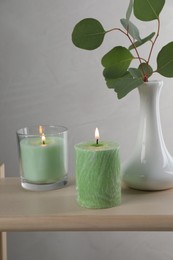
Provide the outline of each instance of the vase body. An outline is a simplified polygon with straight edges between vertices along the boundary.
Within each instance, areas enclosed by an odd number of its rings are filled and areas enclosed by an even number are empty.
[[[140,118],[137,142],[135,147],[134,152],[129,160],[125,163],[124,163],[122,168],[123,174],[123,180],[129,187],[141,190],[162,190],[167,189],[173,187],[173,160],[166,147],[164,142],[161,125],[160,118],[159,102],[161,90],[163,85],[163,81],[153,81],[144,83],[139,87],[140,103]]]

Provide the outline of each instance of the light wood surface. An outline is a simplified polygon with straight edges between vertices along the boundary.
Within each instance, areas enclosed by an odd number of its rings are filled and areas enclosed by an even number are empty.
[[[0,231],[173,231],[173,189],[157,192],[146,192],[129,189],[123,189],[122,194],[122,204],[117,207],[106,209],[86,209],[77,205],[75,198],[75,189],[74,185],[71,181],[65,188],[53,191],[39,192],[26,191],[21,187],[19,178],[6,178],[0,180]]]
[[[0,260],[7,260],[7,236],[6,232],[0,232]],[[4,164],[1,164],[0,162],[0,178],[4,178],[5,176],[5,168]]]

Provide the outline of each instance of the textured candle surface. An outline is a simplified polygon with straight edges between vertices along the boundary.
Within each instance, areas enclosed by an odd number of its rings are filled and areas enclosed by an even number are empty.
[[[101,142],[97,145],[92,142],[82,143],[75,145],[76,157],[76,177],[77,199],[78,203],[82,206],[89,208],[106,208],[115,206],[120,204],[121,200],[121,189],[120,168],[119,151],[119,147],[117,144],[110,142]]]
[[[62,138],[54,137],[48,138],[45,145],[41,144],[40,138],[29,137],[31,138],[26,138],[21,140],[20,144],[21,152],[21,167],[23,168],[24,178],[29,181],[35,183],[51,183],[59,180],[66,175],[65,166],[64,150]]]

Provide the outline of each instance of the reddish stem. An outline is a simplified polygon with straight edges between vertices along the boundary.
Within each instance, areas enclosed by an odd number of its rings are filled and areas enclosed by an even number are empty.
[[[122,33],[127,36],[133,46],[135,51],[137,55],[138,61],[139,59],[140,64],[142,64],[142,58],[141,58],[137,49],[133,41],[129,35],[128,31],[126,32],[119,28],[115,28],[111,29],[107,31],[106,32],[106,33],[116,30],[120,31]],[[142,72],[144,76],[144,82],[145,80],[145,74],[142,66]]]
[[[158,17],[158,21],[157,19],[158,23],[158,25],[156,37],[155,38],[153,42],[152,40],[152,44],[148,58],[147,64],[148,63],[149,64],[151,56],[153,49],[154,46],[159,35],[160,29],[160,20]]]

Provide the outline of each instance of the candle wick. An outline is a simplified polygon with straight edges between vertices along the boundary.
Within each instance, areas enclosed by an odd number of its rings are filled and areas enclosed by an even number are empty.
[[[98,139],[96,139],[96,143],[98,146]]]
[[[45,140],[44,141],[43,139],[42,144],[45,145]]]

